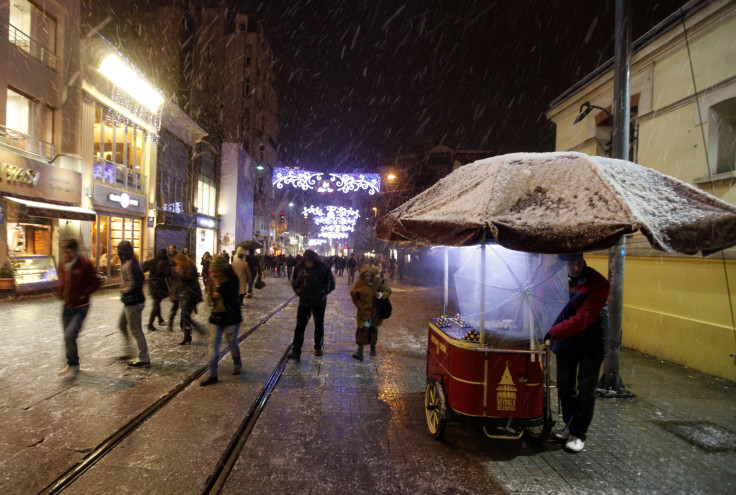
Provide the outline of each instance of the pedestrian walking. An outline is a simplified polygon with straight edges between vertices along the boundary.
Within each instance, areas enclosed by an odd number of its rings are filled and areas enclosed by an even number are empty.
[[[171,267],[166,250],[161,248],[153,260],[147,261],[144,265],[143,271],[149,273],[149,293],[153,301],[153,306],[149,318],[147,327],[149,331],[155,331],[156,329],[154,322],[157,317],[160,326],[165,322],[162,317],[161,306],[161,301],[169,296],[169,288],[171,273]]]
[[[206,287],[209,274],[209,269],[212,258],[212,256],[208,250],[203,255],[200,263],[202,267],[202,273],[201,271],[203,283]]]
[[[260,273],[258,259],[256,255],[254,250],[250,249],[248,253],[245,258],[251,273],[251,279],[248,284],[248,290],[247,288],[246,298],[253,298],[253,287],[256,280],[260,279]]]
[[[346,266],[348,270],[348,285],[354,284],[354,278],[358,265],[358,260],[353,252],[350,257],[346,262]]]
[[[565,448],[576,453],[583,450],[588,428],[593,418],[595,401],[595,392],[602,362],[605,356],[609,331],[607,301],[610,290],[610,284],[601,274],[586,265],[583,254],[559,254],[559,258],[567,263],[570,299],[544,339],[551,339],[551,347],[556,356],[558,393],[561,404],[564,426],[551,432],[556,439],[566,441]]]
[[[62,301],[62,326],[67,366],[58,372],[58,376],[63,379],[69,379],[75,377],[80,370],[77,342],[85,318],[88,312],[91,294],[98,290],[101,285],[101,280],[98,276],[95,267],[89,260],[78,253],[78,242],[74,239],[67,239],[62,242],[61,262],[59,266],[59,278],[56,289],[56,294]]]
[[[357,323],[356,338],[357,350],[352,356],[359,360],[363,361],[363,345],[370,345],[370,356],[376,356],[376,349],[378,333],[378,327],[382,324],[383,320],[376,310],[377,306],[376,302],[380,299],[387,299],[391,294],[391,289],[381,277],[375,275],[373,266],[365,263],[360,270],[360,275],[351,292],[351,298],[357,310]]]
[[[287,274],[287,278],[290,282],[291,281],[294,268],[296,264],[296,260],[294,256],[291,254],[289,254],[286,260]]]
[[[335,281],[331,271],[319,258],[313,250],[308,249],[303,252],[303,260],[296,266],[292,282],[292,288],[299,297],[299,303],[297,311],[297,321],[294,333],[292,349],[288,357],[295,360],[299,360],[304,339],[305,328],[311,316],[314,316],[314,342],[315,356],[321,356],[323,352],[324,324],[324,316],[327,303],[327,295],[335,289]]]
[[[142,315],[145,299],[143,291],[144,276],[140,265],[134,254],[132,244],[128,241],[121,241],[117,247],[118,255],[121,261],[121,273],[122,277],[121,286],[121,300],[123,304],[123,309],[118,322],[118,327],[123,337],[124,343],[123,360],[131,355],[130,339],[131,335],[136,342],[138,353],[138,359],[128,363],[129,367],[138,368],[151,366],[146,340],[142,328]]]
[[[233,269],[222,256],[214,256],[211,265],[211,278],[208,286],[208,299],[212,301],[212,309],[209,320],[210,326],[210,339],[208,351],[208,377],[200,382],[200,386],[207,386],[218,382],[218,370],[219,348],[223,333],[226,334],[233,362],[233,375],[240,375],[242,364],[238,340],[238,333],[242,318],[238,296],[239,289],[242,285]]]
[[[239,281],[239,291],[238,296],[239,306],[241,306],[248,290],[249,285],[252,279],[252,275],[246,259],[246,253],[244,248],[238,246],[232,266],[234,272],[237,276]]]
[[[184,338],[178,345],[185,345],[191,343],[191,332],[193,328],[197,328],[191,318],[192,311],[196,311],[197,304],[203,300],[194,262],[187,256],[182,253],[178,253],[175,257],[176,266],[172,274],[171,293],[171,298],[177,301],[181,308],[180,327],[184,334]]]

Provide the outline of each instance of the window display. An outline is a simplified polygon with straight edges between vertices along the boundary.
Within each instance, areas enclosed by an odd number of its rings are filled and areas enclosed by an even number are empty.
[[[10,258],[14,274],[16,286],[16,290],[21,291],[48,288],[53,288],[56,284],[58,280],[57,270],[54,259],[50,256],[15,256]]]

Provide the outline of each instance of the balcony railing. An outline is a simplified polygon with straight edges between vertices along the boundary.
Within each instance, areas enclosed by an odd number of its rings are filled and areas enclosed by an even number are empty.
[[[54,148],[53,144],[9,128],[0,124],[0,143],[9,147],[24,151],[50,159],[54,158]]]
[[[27,53],[48,67],[55,70],[57,63],[57,58],[54,52],[4,20],[0,20],[0,34],[5,38],[4,33],[8,33],[7,37],[8,41]]]
[[[146,188],[146,177],[126,167],[95,156],[93,167],[93,179],[128,189],[145,192]]]

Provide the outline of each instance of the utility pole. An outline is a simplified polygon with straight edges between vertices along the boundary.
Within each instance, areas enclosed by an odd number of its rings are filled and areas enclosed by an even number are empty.
[[[612,147],[611,154],[613,158],[628,160],[629,156],[630,106],[630,18],[627,0],[616,0],[615,7],[614,75],[614,93]],[[624,285],[626,238],[625,234],[609,251],[609,279],[611,290],[608,301],[610,321],[610,331],[608,352],[603,364],[603,371],[599,385],[599,393],[608,397],[634,397],[631,393],[627,392],[619,373],[622,336],[623,289]]]

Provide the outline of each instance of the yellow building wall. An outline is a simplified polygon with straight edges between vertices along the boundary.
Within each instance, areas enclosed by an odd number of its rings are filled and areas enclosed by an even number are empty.
[[[667,58],[657,62],[654,68],[653,97],[653,109],[658,109],[673,103],[694,93],[690,65],[691,58],[697,86],[699,91],[736,75],[736,18],[718,29],[690,43],[690,58],[685,47]]]
[[[736,378],[736,361],[729,355],[736,354],[736,334],[731,317],[731,307],[736,307],[736,260],[726,260],[725,267],[722,259],[654,257],[632,257],[626,257],[624,288],[624,303],[622,333],[622,346],[735,382]],[[589,266],[608,277],[608,258],[600,256],[585,256]],[[731,291],[729,303],[729,292],[726,282],[726,271]]]
[[[700,127],[694,125],[697,114],[697,106],[694,102],[643,122],[639,126],[639,140],[638,163],[691,184],[695,178],[708,176],[706,156],[706,149]],[[707,124],[703,129],[707,140]]]

